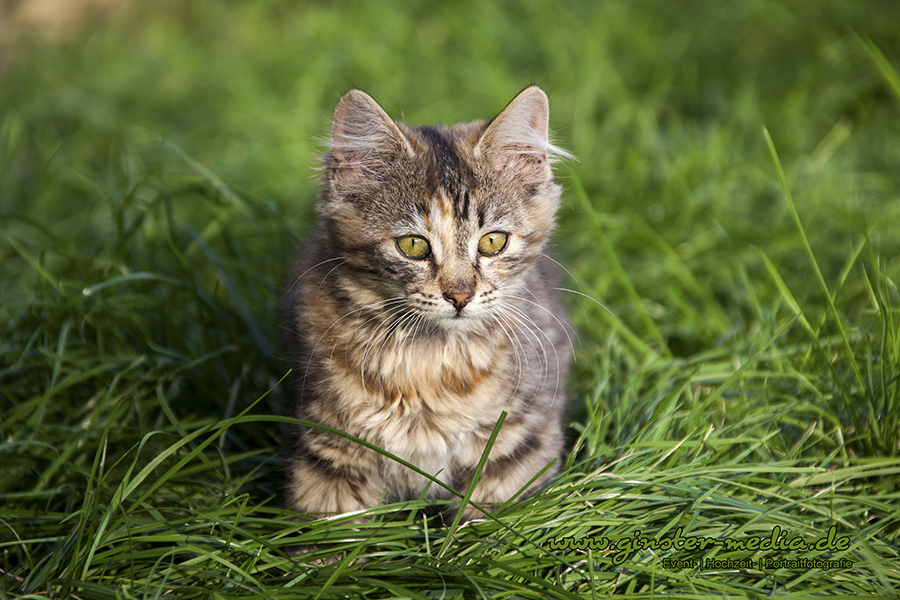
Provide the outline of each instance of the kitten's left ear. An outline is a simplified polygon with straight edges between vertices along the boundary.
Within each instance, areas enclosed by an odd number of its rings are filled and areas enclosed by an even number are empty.
[[[534,183],[552,178],[550,163],[551,155],[560,153],[548,140],[549,117],[549,102],[545,93],[538,86],[530,86],[518,94],[490,124],[476,146],[476,153],[482,153],[488,156],[497,172],[506,172],[515,179],[524,183]]]

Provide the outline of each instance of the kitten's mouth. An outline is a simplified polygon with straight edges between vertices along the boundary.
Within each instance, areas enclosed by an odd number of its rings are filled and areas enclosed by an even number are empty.
[[[470,330],[472,327],[477,325],[478,321],[475,314],[468,310],[456,311],[451,314],[446,312],[436,316],[436,324],[444,330],[461,332]]]
[[[446,313],[434,315],[435,322],[444,323],[459,323],[463,321],[470,320],[468,314],[463,314],[460,312],[456,312],[452,314]]]

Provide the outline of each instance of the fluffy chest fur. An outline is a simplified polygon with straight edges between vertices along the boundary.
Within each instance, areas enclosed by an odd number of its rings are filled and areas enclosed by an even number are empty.
[[[315,398],[331,398],[330,402],[310,403],[302,414],[373,443],[449,483],[455,465],[477,463],[484,444],[503,410],[515,414],[543,383],[522,371],[528,358],[498,326],[475,332],[422,332],[428,325],[411,323],[402,312],[392,317],[388,310],[370,317],[367,310],[346,317],[340,327],[332,326],[342,318],[334,303],[321,301],[321,296],[305,310],[303,326],[308,329],[324,331],[307,366],[309,374],[302,388]],[[374,457],[385,480],[399,489],[414,489],[425,484],[421,476],[383,457]],[[509,451],[520,439],[510,435],[502,437],[495,447],[498,452]],[[328,459],[339,462],[344,458],[339,450],[327,453]],[[543,357],[533,356],[532,363],[540,363]]]
[[[570,354],[565,322],[554,290],[552,262],[544,254],[560,195],[548,164],[554,148],[547,143],[547,99],[538,88],[527,88],[495,120],[447,127],[415,129],[392,121],[370,97],[353,91],[338,103],[332,127],[332,152],[325,157],[325,176],[318,209],[320,220],[301,257],[287,297],[287,327],[297,377],[295,416],[325,427],[294,427],[288,449],[288,502],[299,511],[316,515],[372,507],[381,500],[416,497],[430,482],[398,462],[324,429],[329,427],[363,439],[416,466],[458,490],[466,488],[501,412],[509,414],[491,452],[476,498],[486,506],[522,492],[529,481],[542,482],[550,475],[534,478],[559,455],[562,436],[559,418],[564,402],[563,384]],[[446,495],[439,485],[430,487],[429,495]]]

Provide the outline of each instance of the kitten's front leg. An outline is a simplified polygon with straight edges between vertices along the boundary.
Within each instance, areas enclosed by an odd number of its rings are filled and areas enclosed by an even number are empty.
[[[374,454],[369,450],[336,435],[315,429],[307,429],[296,438],[294,448],[287,460],[287,481],[286,498],[288,507],[316,518],[368,509],[378,505],[385,490],[385,484],[378,472]]]
[[[289,507],[301,513],[306,513],[315,518],[361,510],[377,506],[385,484],[376,480],[377,476],[346,466],[336,466],[330,461],[316,457],[305,456],[291,461],[288,469],[288,482],[287,498]]]
[[[558,465],[553,463],[559,459],[559,443],[555,440],[562,435],[557,425],[526,433],[522,432],[517,435],[518,441],[509,452],[496,457],[491,454],[482,471],[481,476],[470,498],[472,502],[492,511],[498,505],[511,499],[517,500],[528,497],[559,471]],[[455,482],[458,490],[465,491],[470,483],[476,465],[471,465],[459,471]],[[484,518],[484,512],[468,504],[463,513],[462,522]],[[551,466],[516,498],[516,495],[547,465]]]
[[[302,454],[289,457],[287,464],[288,487],[286,491],[287,506],[299,513],[298,520],[310,520],[368,509],[377,506],[384,491],[384,483],[377,474],[359,464],[338,464],[309,450],[305,450]],[[290,548],[289,555],[298,555],[328,547],[328,543],[314,546],[305,545]],[[320,561],[327,564],[339,559],[340,554]],[[357,518],[353,522],[360,522],[365,519]]]

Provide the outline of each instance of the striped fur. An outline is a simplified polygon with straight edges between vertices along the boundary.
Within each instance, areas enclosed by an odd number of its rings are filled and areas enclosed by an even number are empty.
[[[412,127],[392,121],[380,106],[362,91],[351,91],[340,100],[333,117],[331,150],[324,158],[318,225],[302,252],[287,295],[287,325],[296,378],[294,415],[360,437],[414,464],[458,490],[465,490],[502,410],[508,413],[472,500],[487,505],[532,492],[556,472],[553,467],[524,489],[540,470],[559,458],[563,439],[560,418],[565,402],[564,383],[571,352],[565,320],[554,291],[555,271],[545,251],[561,196],[549,164],[562,153],[548,142],[548,105],[546,95],[535,86],[522,91],[494,120],[446,127]],[[382,502],[418,497],[427,486],[429,497],[446,497],[448,492],[402,465],[349,440],[317,429],[296,427],[290,433],[287,450],[287,502],[292,508],[315,517],[370,508]],[[397,240],[411,235],[427,240],[431,252],[415,259],[401,252]],[[496,231],[507,235],[503,250],[487,255],[479,251],[479,239]],[[472,519],[481,513],[470,507],[463,517]]]

